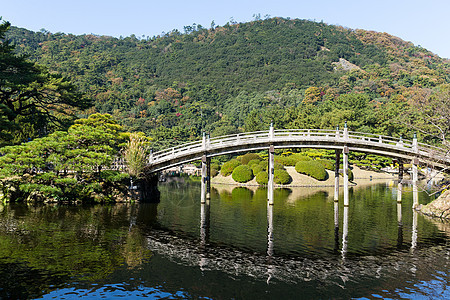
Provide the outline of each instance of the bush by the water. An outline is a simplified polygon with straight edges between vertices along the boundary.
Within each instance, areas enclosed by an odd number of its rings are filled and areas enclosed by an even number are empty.
[[[260,172],[256,174],[256,180],[258,184],[266,185],[268,182],[268,175],[267,171],[260,171]]]
[[[274,182],[277,184],[289,184],[292,180],[291,176],[289,174],[286,170],[282,169],[283,170],[275,170],[274,173]]]
[[[283,156],[275,157],[275,161],[282,164],[282,165],[287,166],[295,166],[295,164],[300,160],[295,157],[296,156],[290,155],[292,156],[288,156],[282,157]]]
[[[324,166],[319,162],[317,161],[300,161],[295,165],[295,170],[299,173],[307,175],[312,177],[318,180],[322,181],[327,179],[327,173]]]
[[[246,165],[241,165],[239,166],[238,166],[233,170],[232,175],[233,180],[240,183],[245,183],[253,179],[253,173],[251,168]]]
[[[258,155],[254,153],[247,153],[241,157],[241,163],[245,165],[246,165],[252,160],[256,160],[254,159],[261,160],[263,159]]]
[[[308,156],[300,154],[301,153],[295,153],[297,154],[293,154],[292,157],[293,157],[298,161],[312,161],[312,158],[308,157]]]
[[[251,167],[254,174],[257,174],[262,171],[266,171],[265,170],[264,166],[263,166],[259,164],[254,164],[256,165],[252,165]]]
[[[324,159],[318,159],[320,160],[316,160],[321,163],[325,168],[326,169],[333,171],[334,171],[335,167],[335,163],[333,161]]]
[[[249,161],[247,165],[252,168],[254,165],[257,165],[262,161],[258,159],[253,159]]]
[[[348,170],[347,175],[348,173],[348,179],[349,181],[353,181],[354,177],[352,170],[351,170],[349,166]],[[340,165],[340,169],[342,170],[343,169],[343,165],[341,163]],[[343,176],[343,174],[341,171],[340,175],[341,176]]]
[[[218,175],[219,173],[219,171],[217,169],[213,168],[210,169],[210,174],[211,178],[212,178]]]
[[[223,164],[221,168],[221,173],[223,176],[227,176],[231,174],[235,168],[241,164],[241,162],[240,161],[236,159],[233,159]]]

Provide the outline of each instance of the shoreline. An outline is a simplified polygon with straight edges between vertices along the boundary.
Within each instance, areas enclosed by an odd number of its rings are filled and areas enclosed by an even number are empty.
[[[297,173],[294,167],[285,167],[292,179],[291,183],[284,185],[275,184],[274,186],[279,188],[300,187],[335,187],[334,178],[334,172],[327,169],[328,177],[325,181],[320,181],[306,175]],[[361,186],[371,184],[377,181],[397,180],[397,176],[393,173],[370,171],[361,169],[354,165],[352,170],[354,177],[354,181],[349,182],[349,186]],[[211,185],[225,185],[254,187],[263,186],[257,183],[255,178],[246,183],[238,183],[232,179],[231,175],[225,177],[220,174],[211,179]],[[341,175],[339,187],[343,186],[343,177]]]

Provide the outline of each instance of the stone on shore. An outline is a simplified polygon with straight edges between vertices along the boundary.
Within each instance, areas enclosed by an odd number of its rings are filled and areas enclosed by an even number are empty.
[[[450,190],[448,190],[443,193],[436,199],[428,204],[423,206],[419,206],[419,208],[418,208],[423,214],[428,215],[433,217],[446,218],[450,218]]]

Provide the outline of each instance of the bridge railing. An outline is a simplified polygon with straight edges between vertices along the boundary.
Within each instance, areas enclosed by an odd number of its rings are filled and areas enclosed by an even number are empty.
[[[263,143],[271,140],[276,141],[282,139],[293,140],[297,141],[318,139],[321,140],[343,142],[347,137],[349,141],[356,140],[371,143],[383,144],[384,146],[399,147],[409,149],[431,156],[440,157],[449,161],[448,153],[442,148],[421,143],[417,143],[417,151],[414,147],[414,141],[405,139],[382,135],[352,131],[348,131],[346,138],[344,130],[312,129],[281,129],[279,130],[273,130],[273,136],[271,130],[265,131],[250,132],[221,136],[188,143],[153,153],[149,159],[149,163],[168,160],[185,155],[231,146],[247,143]]]

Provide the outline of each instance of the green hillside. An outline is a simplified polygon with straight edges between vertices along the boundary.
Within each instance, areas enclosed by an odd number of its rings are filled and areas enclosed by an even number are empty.
[[[425,49],[385,33],[349,29],[305,20],[273,18],[245,23],[228,24],[219,27],[205,28],[199,25],[185,27],[184,33],[175,30],[161,36],[140,39],[134,36],[123,38],[88,35],[77,36],[60,33],[36,32],[12,27],[6,35],[16,47],[15,51],[46,67],[51,71],[67,76],[79,89],[94,101],[94,107],[86,111],[83,116],[97,112],[109,112],[128,129],[142,131],[154,137],[156,147],[172,145],[181,141],[199,138],[203,129],[215,136],[242,131],[266,129],[273,119],[277,128],[333,128],[347,121],[351,129],[393,135],[412,136],[413,129],[397,117],[424,93],[446,91],[450,82],[450,63]],[[423,140],[432,141],[433,137],[422,136]]]

